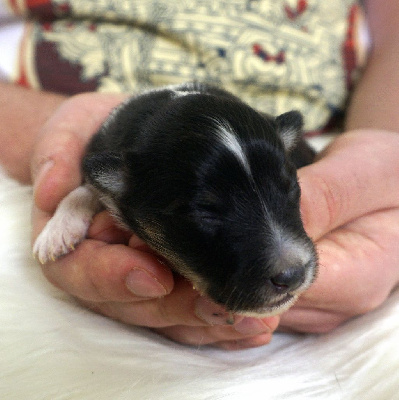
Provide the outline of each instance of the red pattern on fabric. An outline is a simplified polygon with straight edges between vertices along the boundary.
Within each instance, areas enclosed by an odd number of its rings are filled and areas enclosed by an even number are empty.
[[[296,10],[287,5],[284,6],[284,9],[287,16],[290,20],[294,20],[304,13],[307,9],[308,8],[308,4],[307,0],[299,0],[297,4]]]
[[[53,4],[52,0],[6,0],[13,11],[16,15],[24,14],[26,12],[31,15],[39,18],[42,20],[55,19],[56,17],[65,16],[70,13],[70,6],[67,2],[62,4],[57,5]]]
[[[346,83],[349,90],[353,86],[353,73],[358,67],[356,52],[357,45],[356,40],[356,24],[359,11],[359,5],[355,5],[351,7],[349,12],[348,23],[348,27],[345,41],[344,41],[342,50],[343,56],[344,68],[346,72]]]
[[[27,43],[26,42],[29,35],[28,31],[30,30],[27,28],[24,33],[21,44],[19,56],[19,60],[18,65],[19,65],[19,69],[17,72],[18,74],[15,82],[21,86],[28,88],[31,88],[27,74],[26,69],[24,57],[26,50]]]
[[[253,44],[252,49],[254,53],[255,54],[265,62],[269,62],[273,61],[277,63],[277,64],[281,64],[285,62],[285,52],[286,51],[282,50],[277,54],[275,56],[271,55],[265,50],[263,48],[260,44],[257,43]]]
[[[97,78],[93,79],[82,80],[81,78],[83,66],[78,63],[74,64],[62,58],[58,51],[55,43],[47,42],[39,42],[36,47],[36,68],[38,80],[43,87],[44,88],[49,88],[53,91],[60,93],[71,95],[77,94],[83,92],[89,92],[97,90],[99,84]]]

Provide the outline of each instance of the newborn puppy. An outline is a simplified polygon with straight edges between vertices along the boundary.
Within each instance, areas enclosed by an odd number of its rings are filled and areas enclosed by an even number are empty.
[[[133,231],[152,248],[164,257],[173,269],[189,279],[198,290],[233,313],[258,316],[277,314],[291,306],[301,292],[308,288],[314,279],[317,271],[317,256],[312,242],[304,231],[299,208],[300,192],[295,169],[312,161],[313,153],[301,138],[302,116],[293,110],[276,118],[257,112],[226,91],[213,87],[193,83],[151,91],[129,99],[114,110],[88,146],[82,165],[85,183],[69,194],[60,204],[55,214],[37,239],[33,253],[44,263],[71,251],[85,236],[92,217],[104,205],[122,225]]]

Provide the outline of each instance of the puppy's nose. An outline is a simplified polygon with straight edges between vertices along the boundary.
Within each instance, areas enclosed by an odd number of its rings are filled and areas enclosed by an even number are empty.
[[[284,293],[293,291],[299,288],[303,283],[305,279],[305,267],[291,267],[277,274],[269,279],[278,292]]]

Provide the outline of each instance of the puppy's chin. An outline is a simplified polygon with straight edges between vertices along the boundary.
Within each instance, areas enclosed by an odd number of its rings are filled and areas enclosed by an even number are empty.
[[[235,314],[241,315],[249,317],[262,318],[273,316],[281,314],[286,311],[291,307],[292,307],[297,300],[299,295],[286,294],[284,297],[261,308],[253,310],[238,310],[234,311],[234,315]]]
[[[166,262],[169,265],[173,265],[192,285],[193,289],[199,292],[203,296],[207,297],[216,303],[225,307],[228,313],[258,318],[263,318],[281,314],[293,306],[302,292],[310,286],[310,281],[305,282],[302,287],[291,293],[282,294],[278,296],[276,296],[268,302],[261,306],[253,309],[243,309],[235,308],[233,309],[214,299],[208,294],[210,285],[209,285],[206,280],[191,270],[176,256],[174,256],[174,263]],[[177,264],[180,268],[176,268]]]

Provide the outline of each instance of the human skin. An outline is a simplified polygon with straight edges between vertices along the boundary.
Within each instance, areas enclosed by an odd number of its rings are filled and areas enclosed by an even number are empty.
[[[26,183],[31,183],[30,161],[32,157],[33,146],[39,132],[43,125],[67,97],[61,95],[45,92],[30,90],[0,81],[0,119],[1,123],[0,134],[0,162],[4,169],[12,176],[21,182]]]
[[[108,214],[103,212],[94,219],[88,238],[73,253],[43,267],[43,272],[50,281],[96,311],[129,324],[147,326],[176,341],[197,345],[211,344],[228,349],[254,347],[268,343],[277,326],[286,331],[317,332],[329,331],[353,316],[370,311],[382,304],[399,281],[398,250],[395,245],[399,236],[399,167],[397,157],[399,142],[397,109],[398,99],[393,87],[398,87],[399,76],[396,72],[398,35],[393,28],[399,25],[399,6],[382,0],[368,2],[374,46],[366,71],[354,95],[347,119],[348,130],[327,149],[316,163],[299,171],[302,194],[301,210],[306,230],[316,243],[320,259],[320,272],[314,285],[302,296],[295,306],[281,316],[261,319],[237,317],[234,326],[226,324],[227,316],[223,309],[200,296],[185,279],[172,274],[138,238],[115,227]],[[81,182],[79,165],[85,144],[114,106],[125,97],[120,95],[86,94],[67,99],[50,93],[36,92],[1,84],[0,91],[0,120],[4,121],[0,136],[1,143],[0,160],[13,177],[28,183],[31,172],[34,186],[33,235],[34,239],[53,213],[60,199]],[[21,120],[21,109],[27,117]]]

